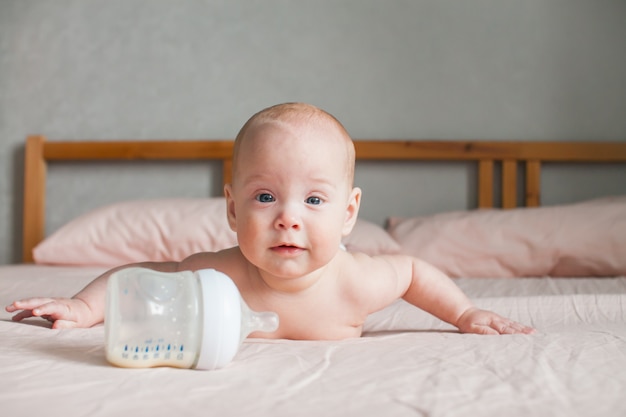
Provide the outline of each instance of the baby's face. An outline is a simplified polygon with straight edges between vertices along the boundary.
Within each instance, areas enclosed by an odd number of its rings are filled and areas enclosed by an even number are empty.
[[[317,270],[328,263],[336,255],[343,235],[349,232],[358,211],[360,193],[358,189],[353,190],[347,164],[349,160],[346,139],[333,128],[327,127],[317,130],[270,122],[251,129],[240,148],[232,186],[227,191],[231,227],[237,232],[240,249],[247,259],[261,270],[274,276],[287,279],[303,276]]]

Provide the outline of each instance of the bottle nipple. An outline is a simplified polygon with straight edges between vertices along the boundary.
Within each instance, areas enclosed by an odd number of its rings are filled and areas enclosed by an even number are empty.
[[[279,326],[279,318],[277,314],[273,312],[257,312],[250,309],[243,299],[241,299],[242,320],[241,321],[241,332],[240,339],[242,341],[252,333],[256,331],[265,332],[273,332],[277,330]]]

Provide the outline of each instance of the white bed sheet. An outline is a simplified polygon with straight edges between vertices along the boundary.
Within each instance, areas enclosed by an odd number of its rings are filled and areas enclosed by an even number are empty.
[[[166,368],[124,369],[111,366],[104,359],[104,330],[101,325],[91,329],[51,330],[46,321],[33,319],[15,324],[4,310],[0,313],[0,407],[2,416],[111,416],[115,415],[166,416],[178,415],[261,416],[395,416],[418,415],[441,416],[626,416],[626,277],[595,279],[460,279],[456,282],[479,305],[537,327],[537,335],[493,336],[463,335],[443,323],[401,301],[370,317],[364,337],[336,342],[247,340],[230,366],[213,372]],[[14,299],[32,295],[72,295],[104,269],[100,268],[70,268],[21,265],[0,267],[0,293],[3,306]]]

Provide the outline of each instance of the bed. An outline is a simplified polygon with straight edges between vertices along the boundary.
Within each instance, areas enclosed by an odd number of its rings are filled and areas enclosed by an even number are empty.
[[[626,143],[591,142],[387,141],[358,141],[357,159],[375,161],[469,161],[477,165],[477,209],[424,216],[390,218],[385,227],[361,219],[344,243],[347,249],[369,253],[408,252],[428,260],[445,270],[476,304],[537,328],[535,335],[493,336],[466,335],[401,301],[369,317],[362,337],[336,342],[247,339],[231,364],[221,370],[203,371],[168,368],[122,369],[107,364],[104,353],[104,327],[52,331],[48,322],[35,318],[16,324],[3,309],[0,315],[0,408],[6,417],[45,414],[71,416],[149,415],[396,416],[417,415],[440,416],[626,416],[626,197],[614,196],[565,205],[541,207],[543,163],[572,162],[598,164],[626,162]],[[70,296],[112,265],[138,260],[179,258],[197,250],[214,250],[236,242],[225,225],[223,201],[217,196],[200,199],[168,199],[117,203],[82,215],[48,236],[45,231],[47,166],[58,161],[136,160],[218,160],[223,166],[223,181],[229,181],[232,141],[48,141],[42,136],[31,136],[25,145],[23,264],[0,266],[0,292],[3,304],[32,295]]]

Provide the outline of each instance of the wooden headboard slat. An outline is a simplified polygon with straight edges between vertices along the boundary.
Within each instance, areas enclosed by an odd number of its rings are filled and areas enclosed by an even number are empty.
[[[223,160],[222,177],[222,179],[224,184],[228,184],[232,182],[232,158],[231,158]]]
[[[45,237],[45,216],[46,184],[46,162],[43,156],[44,152],[44,137],[40,136],[32,136],[27,139],[25,154],[24,198],[23,219],[23,262],[33,262],[32,249]]]
[[[493,159],[482,159],[479,161],[478,176],[478,208],[488,208],[493,207],[494,181],[494,163]]]
[[[390,160],[478,160],[487,159],[502,160],[506,159],[519,160],[540,160],[544,162],[622,162],[626,160],[626,147],[624,142],[573,142],[493,141],[423,141],[389,140],[379,141],[359,140],[355,142],[357,159]]]
[[[517,207],[517,161],[512,159],[507,159],[502,162],[502,207],[506,209]]]
[[[540,206],[541,200],[541,161],[534,159],[526,161],[525,190],[525,205],[528,207],[535,207]]]
[[[447,141],[403,140],[355,140],[356,155],[358,160],[418,161],[469,161],[478,163],[478,208],[494,207],[495,164],[502,162],[502,208],[517,207],[517,176],[518,166],[521,162],[525,169],[525,206],[539,206],[541,198],[540,177],[542,162],[626,162],[626,142],[544,142],[522,141]],[[233,141],[227,140],[111,141],[70,141],[46,142],[45,136],[32,136],[27,139],[25,154],[24,202],[23,215],[23,262],[32,262],[32,250],[45,236],[46,165],[48,161],[133,160],[220,160],[223,164],[224,183],[231,180]]]
[[[50,161],[73,160],[139,160],[143,159],[154,160],[172,160],[181,159],[185,160],[198,159],[230,159],[232,152],[233,142],[224,140],[208,141],[181,141],[169,140],[167,141],[122,141],[100,142],[47,142],[44,149],[44,158]]]

